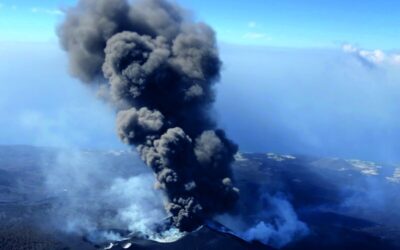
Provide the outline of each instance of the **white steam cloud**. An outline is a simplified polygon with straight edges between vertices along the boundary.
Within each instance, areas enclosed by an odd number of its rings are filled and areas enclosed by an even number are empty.
[[[154,176],[150,173],[137,161],[137,168],[133,167],[133,171],[126,173],[126,168],[119,168],[113,164],[104,164],[104,159],[98,158],[99,152],[65,150],[58,153],[53,166],[44,166],[45,183],[48,194],[52,197],[57,197],[57,204],[52,211],[52,221],[57,228],[68,233],[75,233],[89,236],[96,241],[115,240],[122,237],[106,230],[111,228],[124,230],[128,229],[136,235],[144,237],[155,237],[155,225],[167,217],[164,209],[162,194],[154,189]],[[112,155],[120,157],[114,152],[110,152],[108,156]],[[128,154],[131,159],[138,155]],[[141,173],[135,172],[139,169]]]
[[[265,194],[261,200],[263,205],[258,213],[253,215],[224,215],[217,218],[218,221],[225,225],[235,233],[238,236],[248,241],[258,241],[276,248],[282,248],[291,242],[306,236],[309,232],[308,226],[304,222],[300,221],[294,208],[285,196],[281,194],[273,195]],[[250,222],[249,218],[253,218]]]

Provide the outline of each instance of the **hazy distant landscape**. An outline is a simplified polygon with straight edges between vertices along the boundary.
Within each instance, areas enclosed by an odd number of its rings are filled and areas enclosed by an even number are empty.
[[[0,250],[201,250],[400,250],[400,47],[400,1],[350,1],[268,0],[237,1],[183,0],[0,0]]]
[[[261,197],[266,194],[272,196],[280,194],[291,202],[299,218],[293,218],[275,210],[270,198],[270,211],[277,213],[272,216],[283,222],[278,228],[286,228],[285,234],[294,238],[292,242],[282,249],[352,249],[395,249],[399,247],[400,231],[398,224],[400,217],[399,209],[400,203],[396,194],[400,188],[400,180],[396,166],[344,159],[252,153],[237,154],[234,170],[242,195],[240,214],[235,220],[251,220],[253,224],[265,219],[265,223],[274,223],[259,213]],[[121,178],[128,179],[139,174],[148,173],[147,169],[138,159],[136,154],[124,151],[109,151],[89,150],[83,151],[25,146],[0,146],[0,169],[1,173],[0,186],[0,249],[95,249],[96,243],[89,240],[91,232],[73,231],[69,226],[66,217],[71,212],[62,208],[70,203],[68,191],[75,195],[80,192],[86,194],[86,203],[75,208],[74,215],[81,219],[86,217],[89,210],[94,216],[102,215],[111,217],[98,220],[97,230],[115,230],[119,228],[105,228],[107,219],[112,219],[113,213],[117,213],[116,207],[110,206],[108,213],[103,213],[108,208],[93,206],[95,202],[103,206],[108,203],[101,200],[100,193],[109,188],[116,179]],[[201,248],[207,245],[207,249],[214,249],[231,244],[233,249],[269,249],[254,238],[254,243],[247,243],[235,237],[225,236],[214,227],[192,233],[174,243],[162,243],[131,239],[131,249],[186,249],[184,244],[194,244]],[[60,166],[60,157],[67,157],[73,162],[77,156],[83,165],[77,166],[91,179],[90,187],[81,186],[77,183],[65,181],[60,189],[49,189],[50,170],[54,165],[61,169],[66,166]],[[238,236],[241,229],[225,218],[216,218]],[[294,225],[296,220],[303,222],[308,228],[308,232],[297,236],[299,228]],[[114,249],[122,249],[122,243],[115,242]],[[387,196],[374,196],[374,192],[378,193],[387,192]],[[285,240],[276,235],[270,237],[280,240]],[[114,175],[98,175],[99,172]],[[61,177],[68,180],[68,174]],[[269,236],[267,230],[263,236]],[[91,169],[85,166],[96,166]],[[60,210],[64,214],[60,217]]]

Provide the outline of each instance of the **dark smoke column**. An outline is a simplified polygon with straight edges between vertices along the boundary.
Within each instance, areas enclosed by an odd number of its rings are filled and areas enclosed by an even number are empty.
[[[213,84],[218,80],[221,64],[217,51],[214,31],[207,24],[193,22],[185,11],[178,6],[163,0],[147,0],[131,2],[124,0],[80,0],[77,6],[66,11],[66,19],[59,29],[59,36],[63,48],[68,52],[72,74],[84,82],[95,86],[100,94],[113,104],[118,111],[117,120],[118,135],[127,144],[136,146],[143,160],[156,174],[159,188],[165,191],[168,199],[166,209],[172,215],[174,224],[183,231],[193,230],[206,219],[216,214],[225,212],[232,208],[237,200],[239,191],[233,186],[230,166],[237,148],[225,135],[223,131],[216,129],[216,125],[208,112],[214,100]]]

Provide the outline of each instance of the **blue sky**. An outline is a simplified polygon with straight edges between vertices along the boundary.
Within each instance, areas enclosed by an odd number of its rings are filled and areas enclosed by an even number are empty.
[[[238,0],[233,1],[223,0],[178,0],[181,4],[195,12],[196,18],[207,21],[217,30],[220,41],[230,43],[290,47],[334,47],[344,43],[356,44],[361,47],[371,49],[397,50],[400,43],[400,2],[395,0],[357,0],[353,1],[341,0],[330,1],[320,0],[254,0],[250,1]],[[0,0],[0,41],[56,41],[54,27],[62,18],[62,9],[74,4],[77,0],[28,0],[24,1]]]
[[[400,1],[366,1],[266,0],[243,1],[177,0],[194,12],[196,18],[211,24],[218,34],[222,59],[224,63],[215,109],[220,126],[239,144],[242,151],[293,153],[367,159],[388,162],[400,162],[400,71]],[[91,91],[68,74],[68,62],[65,54],[59,47],[55,32],[56,26],[63,18],[62,10],[76,3],[71,0],[28,0],[22,1],[0,0],[0,128],[0,144],[30,144],[48,146],[113,149],[125,148],[116,136],[114,124],[115,115],[113,110],[95,97]]]

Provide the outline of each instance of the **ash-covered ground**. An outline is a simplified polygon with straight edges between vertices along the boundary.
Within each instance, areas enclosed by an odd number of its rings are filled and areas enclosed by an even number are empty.
[[[229,215],[220,216],[193,232],[185,235],[166,236],[157,238],[132,233],[131,221],[122,221],[120,206],[130,207],[120,201],[132,194],[127,189],[125,193],[112,192],[105,196],[103,191],[117,186],[109,181],[130,179],[150,173],[134,153],[109,151],[77,151],[25,146],[0,146],[0,249],[191,249],[319,249],[400,249],[400,200],[398,196],[400,185],[400,170],[397,166],[354,160],[260,153],[239,153],[233,166],[236,183],[241,191],[241,198],[237,208]],[[142,193],[142,198],[131,197],[132,200],[151,198],[151,194]],[[90,187],[82,185],[82,181],[90,182]],[[60,166],[60,156],[62,160],[66,165]],[[73,196],[82,196],[74,201]],[[56,174],[60,179],[53,179]],[[70,170],[64,173],[62,169]]]

